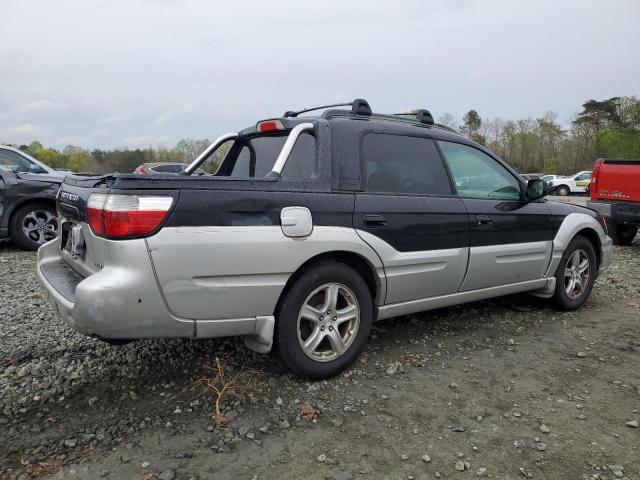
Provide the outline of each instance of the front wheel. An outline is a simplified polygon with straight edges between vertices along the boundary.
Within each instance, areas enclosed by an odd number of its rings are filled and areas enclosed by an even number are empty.
[[[365,281],[354,269],[340,262],[328,261],[317,265],[303,273],[295,282],[285,295],[276,315],[276,341],[281,356],[292,371],[299,376],[311,379],[321,379],[336,375],[351,365],[364,349],[370,334],[373,318],[373,307],[371,295]]]
[[[565,196],[569,195],[570,191],[569,187],[565,186],[566,185],[562,185],[556,189],[556,191],[557,195],[561,196]]]
[[[586,237],[576,236],[570,243],[564,253],[555,275],[556,283],[554,297],[557,306],[563,310],[574,310],[582,306],[588,297],[595,281],[597,270],[596,254],[593,245]]]

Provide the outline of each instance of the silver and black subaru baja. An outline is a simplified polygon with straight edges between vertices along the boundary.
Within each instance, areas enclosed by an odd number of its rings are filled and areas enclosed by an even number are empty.
[[[610,265],[613,248],[600,216],[587,208],[545,201],[546,184],[540,180],[525,181],[493,153],[434,121],[425,109],[412,116],[374,115],[365,100],[355,100],[349,109],[329,109],[319,116],[300,116],[296,111],[219,138],[179,176],[140,175],[66,176],[58,194],[60,237],[39,249],[37,273],[52,303],[69,326],[85,334],[111,340],[156,337],[211,337],[243,335],[249,348],[268,353],[274,343],[293,372],[312,379],[331,376],[347,368],[366,346],[373,321],[487,298],[526,291],[553,299],[560,309],[578,309],[589,296],[598,272]],[[191,176],[200,167],[214,174]]]

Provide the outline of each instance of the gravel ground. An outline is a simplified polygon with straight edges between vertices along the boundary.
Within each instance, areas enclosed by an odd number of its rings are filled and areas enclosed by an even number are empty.
[[[19,251],[6,242],[0,243],[0,478],[26,478],[50,475],[54,478],[268,479],[273,478],[345,479],[499,478],[510,479],[640,479],[640,260],[640,236],[631,248],[617,248],[614,264],[599,280],[587,304],[577,312],[561,313],[539,299],[523,295],[470,304],[377,323],[366,352],[350,371],[330,381],[308,382],[288,375],[276,358],[247,351],[240,340],[147,340],[116,347],[79,335],[62,323],[42,297],[34,271],[35,253]],[[222,405],[231,423],[225,428],[213,427],[213,395],[197,396],[192,385],[205,375],[217,355],[231,372],[242,366],[262,372],[251,384],[245,397]],[[306,405],[314,409],[307,419],[301,416]]]

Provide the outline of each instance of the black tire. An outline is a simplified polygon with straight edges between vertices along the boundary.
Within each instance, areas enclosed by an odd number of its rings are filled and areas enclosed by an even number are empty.
[[[614,245],[621,246],[631,246],[638,231],[638,227],[634,225],[628,225],[616,223],[609,219],[607,219],[607,228],[609,236],[611,237]]]
[[[564,185],[561,185],[556,188],[556,194],[560,196],[567,196],[570,194],[570,190],[568,186]]]
[[[59,230],[56,213],[55,209],[51,205],[44,203],[31,203],[21,207],[13,213],[10,222],[10,234],[12,242],[21,248],[28,250],[36,250],[44,243],[56,237]],[[52,217],[49,221],[45,222],[47,228],[40,231],[35,231],[28,235],[23,229],[25,222],[35,225],[35,220],[31,223],[29,218],[36,218],[44,221],[48,216]],[[52,231],[50,227],[54,228]]]
[[[336,261],[327,261],[315,265],[303,272],[285,294],[277,309],[275,339],[280,355],[293,373],[307,379],[321,379],[335,376],[350,366],[362,352],[369,338],[373,320],[373,304],[370,292],[364,279],[353,269],[347,265]],[[342,285],[349,294],[350,301],[357,301],[356,306],[359,310],[359,320],[343,353],[333,359],[315,360],[304,351],[301,342],[311,337],[313,333],[309,333],[306,339],[302,339],[302,330],[307,327],[299,317],[303,305],[313,301],[312,293],[330,284]],[[319,317],[324,323],[312,323],[323,330],[322,339],[317,348],[326,345],[331,349],[333,343],[329,339],[328,329],[334,330],[329,322],[338,318],[328,315]],[[343,325],[350,329],[351,323],[345,323],[335,329],[335,334],[340,332]],[[326,299],[322,302],[326,305]]]
[[[594,284],[597,273],[597,258],[593,244],[584,236],[578,235],[570,242],[563,255],[555,274],[556,282],[554,297],[555,304],[562,310],[569,311],[577,309],[582,306],[589,296]],[[566,290],[570,285],[570,280],[565,279],[565,273],[572,256],[577,252],[584,252],[588,260],[588,275],[584,276],[582,281],[584,285],[579,295],[575,297],[570,296]]]

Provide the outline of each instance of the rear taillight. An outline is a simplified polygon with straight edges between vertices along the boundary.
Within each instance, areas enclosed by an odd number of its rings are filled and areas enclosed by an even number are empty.
[[[95,234],[109,238],[123,238],[144,236],[153,232],[164,222],[173,202],[173,198],[168,196],[148,196],[92,193],[88,198],[86,208],[86,216],[91,229]]]

